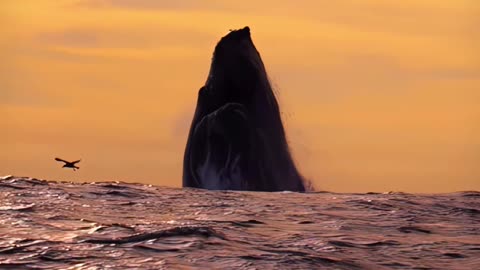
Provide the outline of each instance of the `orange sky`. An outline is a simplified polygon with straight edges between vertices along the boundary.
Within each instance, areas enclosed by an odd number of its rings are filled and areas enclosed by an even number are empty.
[[[197,91],[205,82],[213,49],[217,41],[231,29],[250,26],[254,42],[261,54],[277,92],[294,157],[302,172],[319,189],[342,192],[390,191],[423,192],[446,192],[464,190],[480,190],[480,18],[480,3],[475,0],[409,0],[399,1],[361,0],[317,1],[239,1],[149,0],[4,0],[0,2],[1,49],[0,76],[0,173],[58,180],[97,181],[120,180],[181,187],[181,171],[184,147],[195,104]],[[79,171],[64,170],[52,159],[57,156],[67,159],[83,158]]]

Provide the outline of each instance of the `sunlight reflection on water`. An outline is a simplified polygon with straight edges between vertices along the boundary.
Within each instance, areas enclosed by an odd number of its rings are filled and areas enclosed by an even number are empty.
[[[272,193],[215,191],[167,188],[145,185],[113,182],[84,184],[63,183],[26,178],[7,177],[0,182],[0,269],[15,269],[32,267],[53,269],[193,269],[197,268],[216,269],[310,269],[314,268],[351,269],[480,269],[480,193],[471,191],[446,194],[420,195],[402,193],[362,194],[305,193],[283,192]]]

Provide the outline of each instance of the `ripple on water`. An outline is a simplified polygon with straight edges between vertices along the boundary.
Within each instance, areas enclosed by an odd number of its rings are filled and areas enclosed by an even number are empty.
[[[126,269],[189,269],[193,268],[216,269],[465,269],[478,269],[480,246],[480,192],[470,191],[447,194],[420,195],[401,193],[336,194],[321,192],[302,194],[290,192],[265,193],[256,192],[213,191],[167,188],[118,182],[79,184],[10,176],[0,178],[0,269],[44,268],[49,269]]]

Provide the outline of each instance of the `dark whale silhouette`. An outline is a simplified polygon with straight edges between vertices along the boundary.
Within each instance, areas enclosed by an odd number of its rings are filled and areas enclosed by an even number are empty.
[[[183,186],[188,187],[223,190],[278,191],[305,191],[304,181],[294,164],[288,146],[278,104],[269,82],[263,62],[251,39],[249,26],[239,30],[232,31],[220,40],[215,48],[208,78],[205,85],[199,90],[196,109],[191,126],[185,151],[183,170]]]

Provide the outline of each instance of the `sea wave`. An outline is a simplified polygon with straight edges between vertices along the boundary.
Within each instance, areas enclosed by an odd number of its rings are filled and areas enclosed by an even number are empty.
[[[320,269],[480,269],[480,192],[470,191],[442,194],[375,193],[359,194],[277,192],[273,193],[181,189],[117,182],[93,183],[56,182],[24,177],[7,176],[0,179],[0,269]]]

